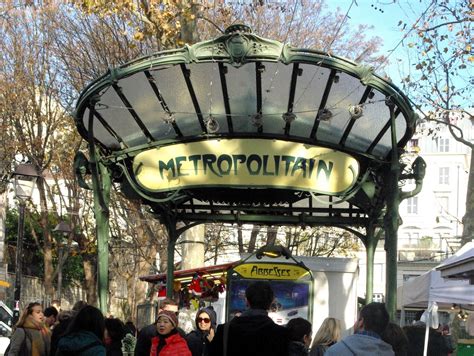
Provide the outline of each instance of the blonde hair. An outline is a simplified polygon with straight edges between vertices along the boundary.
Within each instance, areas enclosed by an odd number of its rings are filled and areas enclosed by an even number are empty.
[[[326,318],[323,322],[315,336],[311,347],[314,347],[318,345],[328,345],[337,342],[341,339],[341,324],[340,320],[333,318]]]
[[[37,306],[43,307],[42,306],[40,303],[36,302],[31,302],[33,303],[29,303],[23,310],[19,318],[19,319],[14,328],[23,327],[27,317],[33,313],[33,308]]]

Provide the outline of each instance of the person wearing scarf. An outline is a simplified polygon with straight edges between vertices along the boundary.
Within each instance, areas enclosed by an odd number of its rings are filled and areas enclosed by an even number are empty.
[[[178,323],[178,319],[175,313],[165,310],[163,310],[158,313],[156,325],[158,336],[152,337],[151,344],[150,356],[192,356],[185,340],[178,332],[177,327]]]
[[[208,307],[206,307],[201,309],[196,313],[196,317],[195,321],[196,329],[192,331],[186,336],[186,340],[189,348],[193,356],[209,356],[210,342],[212,341],[215,334],[216,326],[216,319],[217,319],[215,311]]]
[[[49,330],[44,323],[44,316],[42,306],[38,303],[30,303],[24,310],[14,329],[11,339],[10,348],[6,356],[21,356],[25,355],[32,356],[49,356],[50,350],[50,341],[51,335]]]

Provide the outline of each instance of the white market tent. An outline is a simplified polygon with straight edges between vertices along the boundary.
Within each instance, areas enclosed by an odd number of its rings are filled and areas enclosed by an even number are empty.
[[[397,289],[397,309],[408,308],[413,308],[426,309],[431,302],[436,302],[440,310],[449,309],[454,303],[460,306],[464,309],[474,310],[474,285],[470,285],[468,280],[449,280],[441,277],[441,273],[437,267],[419,276],[408,281]],[[454,255],[443,262],[440,266],[446,265],[458,260],[462,256],[469,250],[474,254],[474,249],[472,243],[467,244]]]
[[[444,262],[435,269],[439,270],[441,273],[441,277],[451,279],[469,279],[471,284],[474,284],[474,242],[469,242],[460,250],[456,257],[457,258],[450,259]]]

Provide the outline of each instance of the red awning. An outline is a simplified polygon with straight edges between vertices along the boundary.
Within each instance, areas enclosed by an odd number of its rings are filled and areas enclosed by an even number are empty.
[[[218,265],[195,268],[191,269],[174,271],[174,279],[181,281],[192,278],[196,273],[201,273],[205,275],[216,275],[224,273],[229,269],[241,262],[239,261]],[[151,283],[156,283],[160,282],[165,283],[166,281],[166,273],[144,276],[139,277],[140,280],[145,281]]]

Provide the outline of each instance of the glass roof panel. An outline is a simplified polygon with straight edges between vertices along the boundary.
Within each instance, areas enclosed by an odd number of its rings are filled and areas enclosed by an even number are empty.
[[[264,116],[263,123],[263,131],[282,134],[284,131],[285,123],[282,118],[282,114],[287,112],[290,87],[293,65],[286,65],[280,62],[276,63],[267,62],[263,62],[265,69],[262,74],[262,111]]]
[[[302,75],[298,77],[297,81],[293,111],[297,116],[296,120],[292,123],[290,133],[292,135],[305,137],[309,136],[313,126],[315,117],[320,105],[321,99],[323,95],[330,72],[330,69],[320,67],[320,66],[304,64],[300,64],[300,69],[302,69]]]
[[[127,145],[132,146],[143,144],[147,142],[147,140],[140,128],[131,115],[128,109],[112,87],[108,87],[107,89],[99,94],[100,98],[99,102],[95,106],[96,111],[101,114],[105,120],[123,140]]]
[[[228,91],[230,102],[230,107],[232,115],[233,124],[235,132],[256,132],[257,128],[253,124],[251,118],[257,111],[256,94],[255,63],[249,63],[237,68],[227,64],[228,71],[226,78],[228,86]]]
[[[184,135],[195,135],[202,132],[191,97],[181,70],[180,65],[175,65],[162,70],[155,70],[151,72],[157,84],[161,91],[162,95],[170,110],[174,115],[176,123]]]
[[[107,147],[114,148],[120,148],[120,144],[104,127],[96,117],[94,117],[93,122],[93,129],[94,137],[100,142]],[[88,127],[89,113],[89,109],[86,108],[84,112],[83,119],[84,125],[87,129]]]
[[[372,154],[379,157],[385,157],[391,149],[391,132],[389,128],[377,145],[374,148]],[[406,131],[406,122],[404,117],[401,113],[396,120],[396,126],[397,142],[402,138]]]
[[[227,118],[226,120],[224,101],[218,65],[217,63],[202,63],[198,64],[192,64],[188,66],[191,71],[191,79],[203,116],[204,120],[208,120],[210,113],[218,121],[220,130],[228,131]],[[201,132],[200,128],[197,133]]]
[[[389,109],[385,103],[385,95],[378,91],[373,90],[375,96],[371,99],[368,99],[363,107],[363,116],[357,119],[346,141],[346,147],[352,148],[356,150],[366,151],[390,117]]]
[[[124,94],[142,121],[151,133],[154,138],[164,138],[176,136],[175,132],[170,125],[166,123],[163,119],[168,117],[168,115],[164,110],[153,90],[148,79],[143,72],[141,72],[134,75],[124,78],[119,81],[119,86],[122,87]],[[162,89],[158,86],[160,90]]]
[[[338,144],[350,119],[349,110],[348,110],[351,105],[357,105],[362,97],[366,87],[356,78],[345,73],[338,73],[337,75],[338,79],[335,80],[331,88],[330,94],[325,108],[332,112],[332,118],[327,121],[321,121],[317,133],[317,139],[327,142]]]

